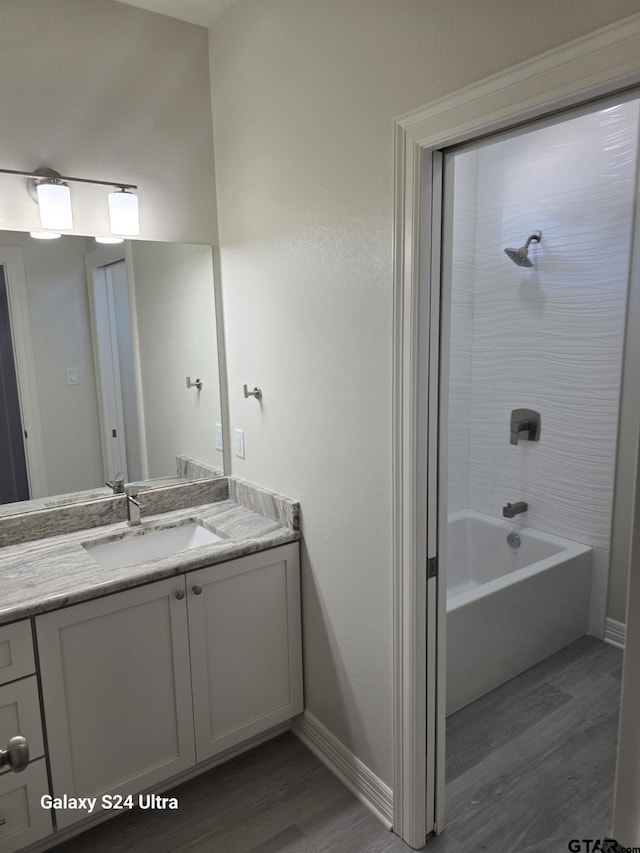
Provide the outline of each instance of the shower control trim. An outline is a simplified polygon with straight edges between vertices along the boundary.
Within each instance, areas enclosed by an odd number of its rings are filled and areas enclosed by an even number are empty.
[[[541,424],[540,413],[531,409],[521,408],[512,410],[510,421],[510,444],[517,445],[520,440],[539,441]]]

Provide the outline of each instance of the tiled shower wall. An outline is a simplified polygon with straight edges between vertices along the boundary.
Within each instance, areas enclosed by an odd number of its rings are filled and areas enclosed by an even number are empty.
[[[503,504],[525,499],[529,512],[516,521],[595,547],[594,580],[604,602],[610,532],[624,319],[628,281],[639,114],[637,102],[613,107],[455,156],[449,453],[449,511],[468,508],[501,518]],[[541,441],[510,444],[509,421],[512,408],[529,407],[541,412]],[[530,246],[534,269],[519,268],[504,255],[503,247],[520,247],[534,230],[542,230],[542,242]]]

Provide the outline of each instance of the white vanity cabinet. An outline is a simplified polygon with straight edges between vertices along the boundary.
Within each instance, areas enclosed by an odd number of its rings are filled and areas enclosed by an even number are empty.
[[[30,765],[20,773],[13,773],[8,766],[0,770],[0,850],[4,853],[12,853],[53,833],[51,811],[41,807],[41,797],[49,792],[46,766],[38,689],[35,671],[35,662],[30,621],[26,620],[0,627],[0,747],[5,748],[10,738],[19,734],[26,737],[30,754]]]
[[[190,682],[188,636],[184,576],[175,577],[37,616],[36,625],[53,797],[85,797],[113,793],[137,793],[191,767],[195,761]],[[56,811],[57,826],[63,828],[87,816],[87,811],[64,809]]]
[[[89,797],[106,793],[135,794],[146,789],[160,790],[162,782],[302,711],[302,696],[298,543],[294,543],[37,616],[36,624],[53,796]],[[62,810],[57,812],[58,827],[65,827],[87,816],[86,812]]]

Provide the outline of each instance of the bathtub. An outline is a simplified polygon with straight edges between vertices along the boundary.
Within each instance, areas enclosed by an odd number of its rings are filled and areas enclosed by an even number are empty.
[[[589,547],[504,520],[465,510],[450,515],[448,521],[446,564],[447,584],[447,714],[451,714],[587,633],[589,618],[592,551]],[[521,538],[520,548],[509,547],[506,536],[511,532],[517,532]]]

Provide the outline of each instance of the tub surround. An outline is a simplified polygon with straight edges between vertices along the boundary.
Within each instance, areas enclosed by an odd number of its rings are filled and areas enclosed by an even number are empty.
[[[0,625],[58,608],[299,540],[299,505],[294,501],[231,477],[224,477],[215,480],[184,484],[145,493],[142,526],[134,530],[126,524],[126,496],[114,496],[89,503],[45,510],[0,520],[0,541],[6,546],[0,549],[0,586],[3,592],[0,608]],[[97,564],[82,546],[86,543],[107,542],[128,535],[144,535],[145,531],[184,524],[194,520],[222,537],[223,541],[146,562],[114,569],[106,569]]]

